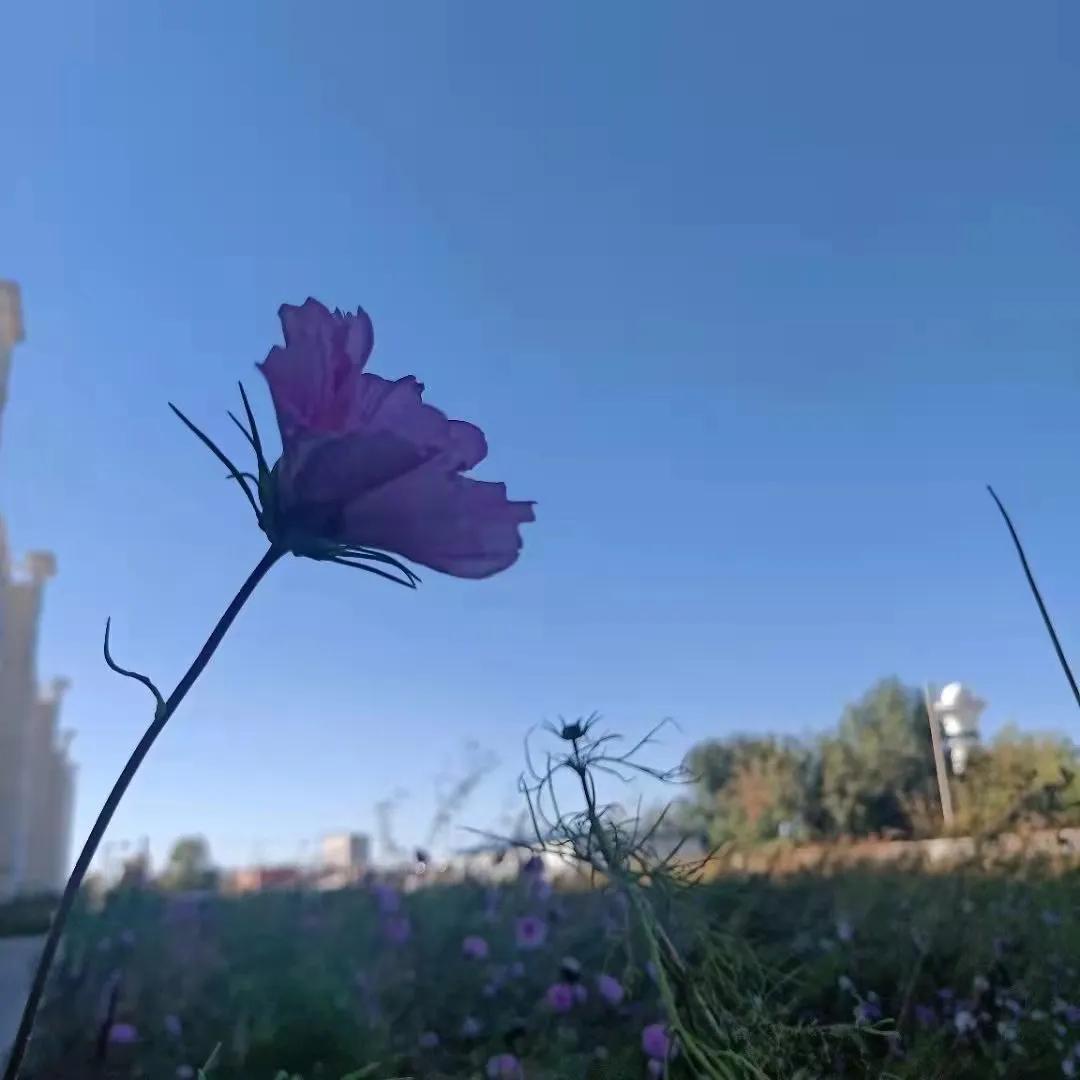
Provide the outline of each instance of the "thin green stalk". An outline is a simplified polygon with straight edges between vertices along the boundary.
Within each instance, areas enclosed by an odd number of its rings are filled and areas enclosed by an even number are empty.
[[[1030,589],[1035,599],[1058,659],[1079,707],[1080,705],[1080,691],[1059,639],[1052,621],[1036,583],[1021,542],[1010,518],[1003,504],[992,487],[988,486],[988,491],[996,504],[1005,522],[1018,555]]]
[[[68,880],[57,911],[54,915],[2,1080],[17,1080],[29,1043],[34,1023],[62,935],[78,892],[117,807],[144,759],[167,723],[211,658],[238,614],[260,581],[285,552],[272,545],[243,584],[218,621],[203,647],[170,696],[156,708],[154,719],[130,757],[101,809]]]

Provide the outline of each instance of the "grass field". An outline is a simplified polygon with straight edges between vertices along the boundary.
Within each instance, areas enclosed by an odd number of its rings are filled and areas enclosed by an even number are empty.
[[[891,1076],[917,1078],[1080,1076],[1080,946],[1076,875],[1044,873],[1029,863],[1022,873],[845,872],[829,877],[730,879],[682,889],[642,888],[640,892],[681,961],[672,964],[637,920],[638,902],[603,890],[554,890],[535,872],[499,889],[468,885],[427,888],[404,896],[391,888],[202,899],[142,892],[115,893],[101,912],[80,912],[34,1043],[30,1076],[40,1079],[193,1077],[216,1049],[212,1078],[473,1077],[600,1078],[728,1076]],[[707,1056],[692,1064],[691,1043]]]

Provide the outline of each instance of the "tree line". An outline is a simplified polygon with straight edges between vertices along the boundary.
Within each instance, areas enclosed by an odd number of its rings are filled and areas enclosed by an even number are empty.
[[[702,742],[686,758],[694,793],[679,806],[680,823],[711,844],[763,842],[780,838],[899,837],[913,838],[940,835],[944,830],[926,707],[921,691],[894,678],[883,679],[844,710],[836,729],[813,739],[738,734]],[[1076,747],[1066,738],[1007,729],[973,751],[962,776],[949,775],[956,832],[985,834],[1026,827],[1057,827],[1080,823],[1080,771]]]

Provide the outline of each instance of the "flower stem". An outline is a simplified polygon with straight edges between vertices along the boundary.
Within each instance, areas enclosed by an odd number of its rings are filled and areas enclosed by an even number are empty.
[[[285,552],[272,545],[243,584],[220,618],[194,661],[163,705],[156,710],[154,719],[131,755],[103,805],[76,862],[52,921],[23,1012],[20,1024],[3,1076],[3,1080],[17,1080],[25,1055],[46,984],[64,929],[80,887],[118,805],[144,759],[167,723],[211,658],[234,620],[262,578]]]

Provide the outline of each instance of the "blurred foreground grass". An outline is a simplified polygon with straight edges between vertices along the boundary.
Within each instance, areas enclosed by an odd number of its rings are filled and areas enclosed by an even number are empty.
[[[555,890],[536,876],[496,889],[471,884],[427,888],[403,897],[385,890],[267,894],[232,899],[125,891],[112,894],[103,910],[79,912],[34,1043],[29,1077],[46,1080],[190,1077],[220,1043],[211,1080],[368,1077],[483,1077],[498,1054],[513,1054],[532,1080],[664,1075],[642,1052],[642,1030],[667,1018],[646,944],[624,901],[606,890]],[[960,869],[946,875],[896,870],[845,870],[829,876],[733,877],[651,895],[660,923],[678,945],[686,970],[671,974],[675,1003],[691,1025],[707,1023],[718,1076],[962,1078],[1080,1075],[1080,876],[1027,862],[1022,868]],[[543,927],[542,940],[523,946],[518,919],[528,916]],[[599,975],[618,980],[626,999],[613,1005],[600,994]],[[698,1075],[678,1053],[667,1066],[671,1077]],[[489,954],[464,956],[463,940],[482,937]],[[571,986],[574,1001],[568,1008],[548,990],[557,983]]]

